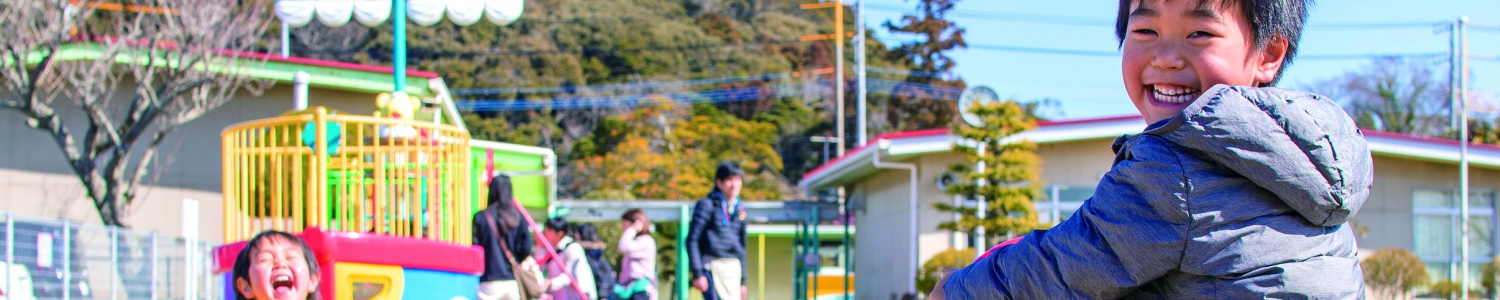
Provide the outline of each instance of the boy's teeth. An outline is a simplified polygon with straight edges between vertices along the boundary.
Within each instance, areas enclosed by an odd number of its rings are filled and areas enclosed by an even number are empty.
[[[1197,92],[1197,89],[1182,87],[1168,87],[1160,85],[1153,85],[1153,90],[1159,94],[1170,95],[1172,96],[1189,94]]]
[[[1156,85],[1152,85],[1155,98],[1159,101],[1169,103],[1184,103],[1192,100],[1193,96],[1192,94],[1198,92],[1198,90],[1193,88]]]

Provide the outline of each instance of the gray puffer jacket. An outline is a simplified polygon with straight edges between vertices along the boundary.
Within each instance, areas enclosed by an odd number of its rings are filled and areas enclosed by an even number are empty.
[[[1102,179],[1093,195],[1071,218],[1050,229],[1034,231],[1015,244],[1000,248],[953,275],[943,288],[948,299],[1250,299],[1273,298],[1306,299],[1355,299],[1363,297],[1363,276],[1357,260],[1355,239],[1345,222],[1366,200],[1373,177],[1370,153],[1362,134],[1337,104],[1321,96],[1296,91],[1216,85],[1175,118],[1154,124],[1141,134],[1115,140],[1116,164]]]

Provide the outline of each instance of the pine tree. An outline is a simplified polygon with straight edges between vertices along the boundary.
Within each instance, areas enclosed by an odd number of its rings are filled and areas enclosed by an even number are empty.
[[[888,99],[886,115],[887,122],[898,130],[912,130],[949,127],[958,111],[955,103],[943,99],[954,96],[942,94],[944,90],[963,89],[967,84],[952,73],[956,63],[948,53],[967,46],[963,36],[966,31],[955,22],[947,18],[947,13],[953,9],[958,0],[920,0],[916,14],[904,15],[899,23],[887,21],[884,26],[893,33],[921,36],[920,40],[902,44],[889,53],[891,60],[904,60],[914,65],[913,70],[918,71],[908,75],[905,81],[912,84],[904,84],[897,88],[895,95]],[[951,88],[947,89],[926,88],[927,85]]]
[[[1035,118],[1028,114],[1023,106],[1013,101],[977,104],[970,108],[971,112],[982,117],[982,127],[974,127],[958,121],[952,130],[959,139],[953,148],[966,156],[966,163],[950,165],[949,170],[960,175],[960,182],[949,185],[945,192],[977,199],[982,197],[986,206],[984,219],[978,218],[976,207],[957,207],[941,203],[935,206],[939,211],[959,213],[961,217],[958,222],[947,222],[940,224],[940,228],[956,231],[971,232],[977,227],[985,228],[987,240],[994,241],[993,237],[1016,235],[1038,227],[1037,217],[1033,210],[1033,201],[1041,198],[1039,175],[1040,171],[1040,158],[1034,153],[1036,146],[1033,142],[1015,140],[1015,134],[1036,128]],[[981,173],[974,168],[977,162],[983,161],[986,166]],[[987,184],[981,185],[976,181],[981,179]]]

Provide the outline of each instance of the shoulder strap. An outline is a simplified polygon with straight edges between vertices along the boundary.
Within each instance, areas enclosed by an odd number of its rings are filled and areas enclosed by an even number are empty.
[[[557,254],[560,254],[564,252],[567,248],[575,243],[575,241],[569,241],[568,243],[564,244],[557,245],[556,249],[554,249]]]
[[[489,220],[486,224],[491,228],[493,234],[490,236],[500,243],[501,249],[507,260],[513,267],[516,266],[517,262],[511,253],[506,240],[501,237],[497,225],[495,224],[497,220],[494,215],[487,210],[485,214]]]

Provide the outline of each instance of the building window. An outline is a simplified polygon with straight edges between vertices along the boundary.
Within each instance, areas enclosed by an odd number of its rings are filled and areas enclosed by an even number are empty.
[[[1460,223],[1461,215],[1459,193],[1458,189],[1416,189],[1413,194],[1413,251],[1426,263],[1430,276],[1435,280],[1459,280],[1460,248]],[[1495,190],[1470,189],[1469,204],[1469,268],[1471,284],[1478,284],[1483,265],[1489,263],[1496,254],[1497,240],[1494,235],[1497,226],[1495,215]]]
[[[1044,188],[1043,192],[1047,194],[1049,198],[1034,202],[1035,211],[1038,217],[1038,221],[1043,224],[1056,224],[1071,217],[1081,206],[1085,200],[1089,199],[1094,194],[1094,186],[1075,186],[1053,185]]]

